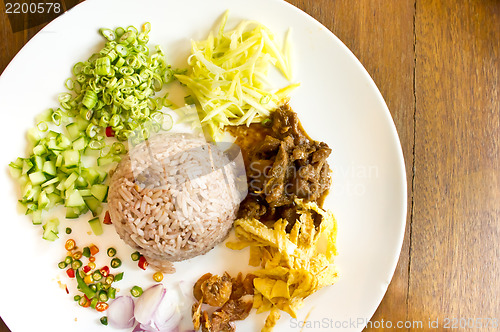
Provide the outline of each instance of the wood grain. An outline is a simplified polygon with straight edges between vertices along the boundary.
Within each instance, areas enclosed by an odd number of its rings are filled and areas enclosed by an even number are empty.
[[[439,319],[441,324],[445,318],[500,318],[500,252],[499,248],[500,228],[500,151],[500,103],[499,99],[500,2],[483,0],[471,1],[416,1],[416,99],[415,196],[412,238],[408,309],[411,319]]]
[[[329,29],[346,44],[367,70],[374,80],[386,101],[393,118],[401,140],[407,173],[408,191],[408,211],[407,224],[409,225],[411,218],[412,182],[413,173],[414,117],[414,97],[413,86],[414,64],[414,5],[413,1],[385,0],[349,1],[336,1],[290,0],[290,2],[318,20]],[[407,319],[408,266],[409,256],[409,226],[407,226],[401,254],[393,279],[385,297],[372,319],[374,321],[388,320],[403,321]],[[384,330],[373,328],[366,330]]]
[[[408,331],[429,330],[428,322],[439,320],[438,330],[444,330],[444,318],[493,318],[500,322],[500,166],[500,0],[469,0],[449,1],[413,0],[287,0],[315,18],[336,34],[352,51],[371,75],[386,100],[399,134],[406,163],[408,186],[408,212],[406,232],[400,259],[390,286],[372,321],[409,322]],[[0,13],[0,74],[19,50],[42,26],[12,34],[3,6]],[[0,319],[0,332],[9,331]],[[66,0],[68,8],[79,0]],[[422,322],[420,330],[412,321]],[[457,331],[468,330],[459,326]]]

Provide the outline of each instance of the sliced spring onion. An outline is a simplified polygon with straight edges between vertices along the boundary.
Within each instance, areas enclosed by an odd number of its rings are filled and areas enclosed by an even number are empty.
[[[90,210],[95,218],[102,212],[102,203],[106,201],[107,186],[103,184],[106,178],[108,166],[118,162],[127,150],[127,146],[120,142],[114,142],[108,146],[104,136],[114,137],[114,140],[125,141],[134,136],[136,131],[143,133],[139,138],[144,139],[150,131],[162,128],[160,123],[154,124],[152,128],[142,128],[148,123],[155,123],[164,105],[164,97],[154,97],[155,92],[161,90],[166,83],[174,79],[174,73],[181,73],[167,65],[163,52],[159,46],[155,48],[156,52],[151,52],[146,45],[151,27],[147,22],[140,31],[133,27],[99,30],[107,41],[100,51],[94,54],[87,60],[76,63],[72,69],[73,77],[66,80],[65,85],[69,92],[61,93],[58,97],[60,108],[46,110],[36,117],[36,126],[28,131],[28,139],[31,149],[29,158],[19,158],[8,166],[12,177],[18,180],[21,187],[21,202],[35,225],[43,224],[43,212],[60,204],[66,206],[66,218],[76,218]],[[44,227],[44,239],[55,240],[58,235],[57,228],[50,220]],[[92,219],[90,223],[95,234],[102,232],[99,220]],[[97,161],[97,167],[87,167],[84,161]],[[162,129],[171,129],[171,117],[170,123]],[[108,127],[112,135],[106,135]],[[162,103],[157,103],[155,99],[161,99]],[[97,150],[102,152],[98,154],[92,151]]]

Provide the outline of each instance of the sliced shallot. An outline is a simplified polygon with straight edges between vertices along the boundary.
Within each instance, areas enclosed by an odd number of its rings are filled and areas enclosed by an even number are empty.
[[[140,323],[148,326],[161,303],[165,295],[166,291],[165,287],[161,284],[156,284],[148,289],[137,299],[134,311],[134,315],[136,320]]]
[[[120,296],[115,299],[109,306],[107,310],[107,315],[109,324],[113,327],[118,329],[122,329],[129,328],[133,326],[135,322],[134,315],[134,302],[132,298],[127,296]]]

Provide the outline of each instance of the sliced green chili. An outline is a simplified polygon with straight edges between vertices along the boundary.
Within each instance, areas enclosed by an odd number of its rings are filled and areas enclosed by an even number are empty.
[[[116,254],[116,249],[111,247],[107,249],[107,255],[110,257],[114,257]]]
[[[110,263],[110,265],[112,268],[116,268],[120,267],[122,263],[120,259],[118,258],[113,258]]]
[[[79,269],[83,264],[82,264],[81,260],[74,260],[71,264],[72,269],[76,270],[75,271]],[[76,273],[77,275],[79,274],[77,273]]]
[[[141,255],[138,251],[135,252],[131,254],[131,259],[134,261],[138,261],[140,259]]]
[[[137,297],[141,296],[143,292],[142,288],[138,286],[134,286],[130,291],[131,295],[135,297]]]
[[[84,281],[81,276],[79,272],[81,271],[77,270],[75,274],[76,274],[76,278],[78,287],[89,299],[94,298],[95,294],[96,295],[95,291],[90,288]]]
[[[99,272],[101,271],[96,270],[98,271],[95,271],[92,275],[93,280],[96,281],[100,281],[102,278],[103,277],[101,273]]]
[[[106,302],[107,302],[109,298],[107,292],[103,290],[101,290],[98,295],[99,301]]]

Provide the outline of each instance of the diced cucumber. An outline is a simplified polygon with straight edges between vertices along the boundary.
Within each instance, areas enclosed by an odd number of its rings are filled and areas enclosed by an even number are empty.
[[[46,174],[53,176],[56,176],[57,171],[56,170],[55,162],[51,160],[44,161],[42,171]]]
[[[63,161],[63,166],[68,167],[73,167],[78,165],[80,161],[80,154],[78,151],[72,150],[66,150],[62,153],[64,162]]]
[[[49,241],[56,241],[54,240],[58,239],[58,235],[55,232],[51,231],[47,231],[49,232],[44,232],[42,238]]]
[[[57,190],[61,191],[65,190],[64,183],[64,182],[66,178],[61,178],[61,180],[57,186],[56,187]]]
[[[95,218],[97,216],[102,212],[102,206],[101,202],[94,197],[92,196],[88,197],[84,197],[84,200],[87,206],[90,210]]]
[[[66,129],[71,140],[74,140],[83,135],[84,131],[82,131],[79,127],[77,123],[71,123],[66,126]]]
[[[96,185],[92,185],[91,190],[92,195],[98,200],[101,202],[104,202],[107,196],[108,190],[108,186],[106,185],[98,184],[94,184]]]
[[[37,185],[41,184],[47,180],[47,179],[43,172],[42,171],[39,171],[29,174],[29,178],[31,182],[33,185]]]
[[[67,207],[79,207],[86,206],[85,202],[80,194],[78,190],[67,190],[68,196],[65,203],[66,208]]]
[[[49,140],[56,139],[59,134],[59,133],[52,130],[50,130],[47,134],[45,138],[45,139]]]
[[[24,159],[19,157],[14,161],[9,164],[13,166],[11,167],[14,167],[21,168],[22,170]]]
[[[31,217],[32,217],[32,221],[33,225],[38,225],[42,224],[42,214],[43,210],[42,209],[38,209],[38,210],[32,212]]]
[[[73,149],[79,151],[83,150],[86,148],[87,144],[87,139],[83,136],[73,141]]]
[[[9,171],[12,178],[17,179],[21,177],[22,173],[22,168],[20,168],[15,165],[11,164],[9,164]]]
[[[27,136],[28,140],[31,144],[35,145],[40,141],[42,137],[42,133],[35,127],[28,129]]]
[[[110,164],[116,161],[114,157],[107,156],[103,156],[105,157],[99,157],[97,160],[97,165],[100,166],[105,166]]]
[[[46,192],[45,191],[41,191],[41,192],[38,199],[38,207],[39,209],[43,209],[47,207],[50,202],[49,198],[48,197]]]
[[[58,177],[55,177],[51,179],[44,182],[41,186],[43,188],[47,186],[52,185],[58,183],[59,179]]]
[[[64,150],[70,147],[72,143],[70,139],[66,136],[66,135],[59,133],[56,139],[56,143],[60,150]]]
[[[39,144],[34,147],[33,149],[33,153],[38,156],[40,156],[46,153],[47,153],[47,151],[46,147],[42,144],[39,143]]]
[[[47,141],[46,145],[48,149],[52,151],[63,150],[57,143],[56,140],[56,138],[51,138]]]
[[[75,219],[79,217],[80,216],[79,209],[71,207],[67,207],[66,209],[66,213],[65,217],[69,219]]]
[[[31,203],[22,203],[26,206],[26,210],[25,215],[27,215],[33,213],[33,212],[38,210],[38,207],[36,203],[35,203],[29,202]]]
[[[42,237],[43,238],[50,241],[53,241],[58,238],[58,232],[59,220],[56,218],[52,219],[50,219],[43,227],[44,231]]]
[[[75,123],[77,127],[81,132],[85,132],[86,129],[90,123],[90,122],[80,117],[77,117]]]
[[[47,186],[42,190],[47,194],[53,193],[56,189],[54,184],[51,184]]]
[[[78,178],[78,174],[76,172],[72,172],[64,182],[64,188],[70,188]]]
[[[99,217],[96,217],[88,221],[92,230],[95,235],[101,235],[103,232],[102,226],[100,221]]]
[[[43,166],[43,158],[40,156],[36,156],[36,155],[32,157],[36,172],[37,171],[42,170]]]
[[[80,194],[83,198],[84,197],[92,196],[90,189],[79,189]],[[85,198],[84,199],[85,201]]]
[[[27,174],[33,167],[34,166],[32,161],[29,159],[27,158],[23,160],[22,174]]]
[[[78,188],[87,188],[89,184],[83,176],[79,175],[76,181],[75,182],[75,186]]]
[[[56,167],[61,167],[62,165],[63,160],[63,156],[61,154],[57,155],[57,156],[55,164]]]
[[[100,181],[99,180],[99,172],[94,168],[87,168],[82,170],[82,175],[88,182],[91,185],[102,182]]]
[[[57,194],[54,192],[52,193],[48,193],[47,196],[48,197],[50,202],[48,206],[46,207],[49,209],[63,202],[63,200],[60,195],[61,194]]]

